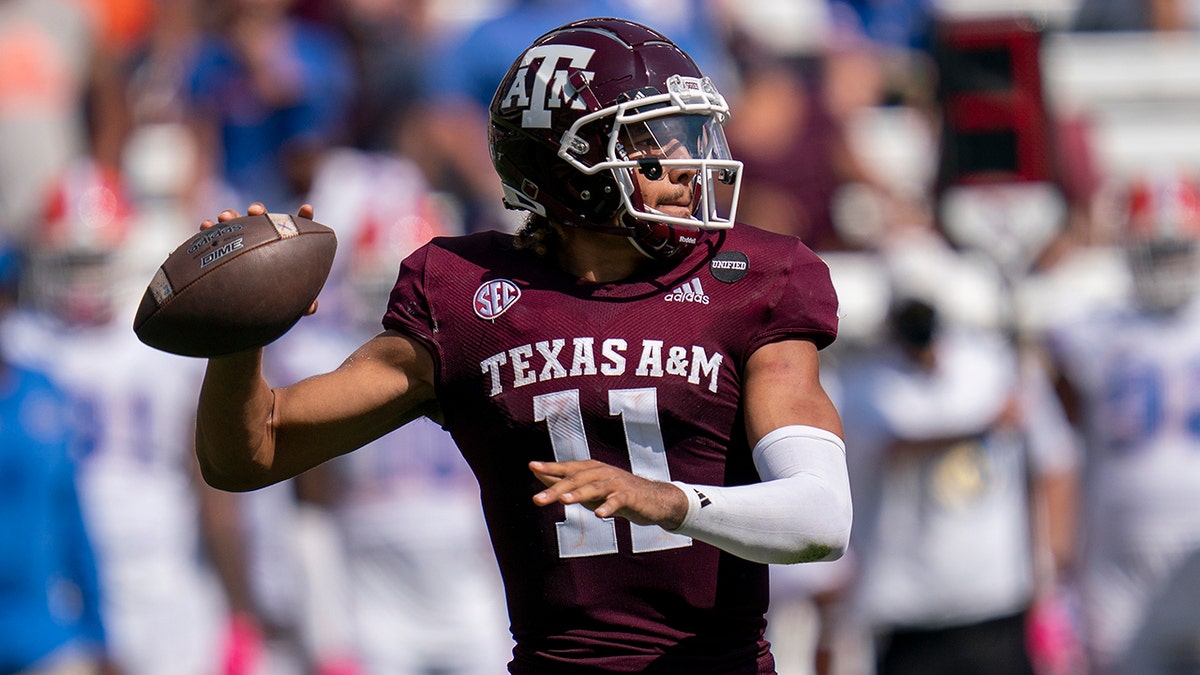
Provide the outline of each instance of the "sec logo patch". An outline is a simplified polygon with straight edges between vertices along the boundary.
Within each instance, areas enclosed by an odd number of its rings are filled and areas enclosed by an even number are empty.
[[[515,304],[520,297],[520,289],[512,282],[506,279],[495,279],[483,283],[477,290],[474,296],[473,307],[477,316],[486,320],[491,320],[497,318]]]

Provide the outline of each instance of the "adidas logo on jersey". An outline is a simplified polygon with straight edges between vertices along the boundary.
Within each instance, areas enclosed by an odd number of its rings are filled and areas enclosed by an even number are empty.
[[[708,305],[710,302],[710,298],[703,290],[700,279],[697,277],[677,288],[665,296],[665,300],[669,302],[694,302]]]

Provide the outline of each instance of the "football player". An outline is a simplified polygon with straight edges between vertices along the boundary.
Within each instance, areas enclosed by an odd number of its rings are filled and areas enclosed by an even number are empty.
[[[213,653],[218,650],[223,606],[199,525],[207,496],[227,496],[199,483],[190,447],[196,398],[203,369],[186,359],[151,350],[129,335],[136,294],[124,292],[135,287],[143,269],[136,242],[164,222],[139,220],[137,210],[89,159],[73,163],[60,179],[27,250],[19,311],[6,316],[0,331],[12,360],[44,371],[65,390],[77,420],[86,431],[72,450],[78,462],[79,501],[93,544],[103,596],[102,611],[113,665],[125,673],[173,673],[197,675],[214,671]]]
[[[1200,549],[1200,513],[1195,508],[1195,496],[1200,490],[1200,433],[1196,389],[1200,351],[1200,307],[1197,280],[1200,269],[1200,182],[1186,173],[1171,171],[1134,180],[1127,191],[1122,242],[1134,288],[1131,306],[1107,309],[1054,328],[1049,335],[1049,348],[1058,369],[1066,402],[1084,437],[1083,508],[1084,524],[1078,564],[1085,640],[1094,673],[1112,672],[1129,646],[1151,600],[1190,553]]]
[[[797,239],[734,223],[741,165],[729,156],[722,129],[730,110],[715,86],[672,41],[646,26],[617,19],[587,19],[559,27],[538,38],[510,67],[491,104],[489,144],[507,206],[532,213],[518,234],[488,232],[433,240],[403,261],[383,319],[383,329],[333,371],[273,390],[261,376],[261,349],[209,360],[198,408],[197,451],[207,481],[226,490],[252,490],[287,479],[425,415],[447,427],[480,484],[482,504],[505,589],[515,646],[509,668],[513,673],[644,671],[704,673],[765,673],[775,669],[764,633],[769,564],[836,559],[847,545],[852,513],[840,418],[819,380],[818,352],[837,336],[837,300],[826,265]]]

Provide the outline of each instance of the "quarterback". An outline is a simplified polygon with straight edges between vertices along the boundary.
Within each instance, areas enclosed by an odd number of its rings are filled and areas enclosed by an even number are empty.
[[[588,19],[559,27],[538,38],[512,65],[491,103],[489,144],[507,206],[531,213],[516,235],[494,232],[434,239],[403,260],[378,333],[332,372],[274,389],[261,376],[262,349],[210,360],[199,404],[197,451],[207,481],[226,490],[253,490],[285,479],[362,446],[423,415],[449,431],[479,482],[482,506],[505,587],[513,640],[512,673],[774,673],[774,661],[764,636],[769,564],[836,559],[848,543],[852,512],[840,416],[820,383],[818,351],[837,337],[837,300],[826,265],[798,240],[734,223],[741,165],[730,157],[722,130],[730,110],[715,86],[672,41],[645,26],[618,19]],[[227,209],[217,222],[238,216]]]

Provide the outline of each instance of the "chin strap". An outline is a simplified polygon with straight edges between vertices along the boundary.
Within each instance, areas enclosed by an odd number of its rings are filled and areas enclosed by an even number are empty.
[[[659,223],[649,223],[625,214],[621,220],[632,233],[628,238],[637,250],[647,257],[656,260],[670,260],[688,252],[699,238],[699,229],[689,232],[686,228]],[[658,212],[648,208],[650,212]],[[686,241],[690,237],[692,241]]]

